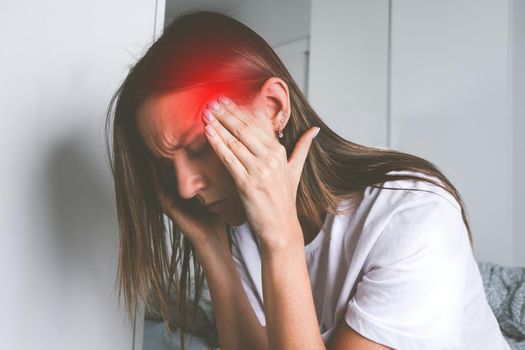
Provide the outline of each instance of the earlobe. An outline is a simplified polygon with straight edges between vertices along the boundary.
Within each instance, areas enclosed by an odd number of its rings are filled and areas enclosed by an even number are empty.
[[[284,126],[285,128],[284,122],[286,119],[287,114],[284,110],[282,113],[283,114],[283,118],[280,119],[279,123],[280,123],[279,127],[279,131],[278,136],[279,138],[283,138],[284,134],[283,133]]]

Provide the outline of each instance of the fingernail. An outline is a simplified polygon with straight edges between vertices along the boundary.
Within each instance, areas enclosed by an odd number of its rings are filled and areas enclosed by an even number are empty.
[[[226,97],[225,96],[221,96],[218,98],[219,102],[220,102],[225,105],[229,105],[230,104],[230,100]]]
[[[320,127],[317,127],[317,129],[314,135],[314,137],[316,137],[320,130]]]
[[[211,125],[207,125],[205,128],[206,131],[208,135],[213,136],[215,135],[215,132],[212,126]]]
[[[216,102],[214,101],[209,104],[212,109],[216,110],[216,111],[220,109],[220,105]]]
[[[209,121],[210,121],[210,122],[214,120],[214,117],[212,113],[207,109],[205,109],[203,113],[204,117]]]

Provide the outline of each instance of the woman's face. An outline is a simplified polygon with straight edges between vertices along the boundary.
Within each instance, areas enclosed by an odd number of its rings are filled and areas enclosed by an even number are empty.
[[[209,101],[209,95],[204,95],[200,89],[189,89],[150,97],[141,105],[137,115],[137,127],[148,148],[159,161],[172,165],[175,171],[175,179],[179,196],[184,199],[198,198],[203,205],[225,199],[224,205],[215,211],[227,222],[233,225],[239,225],[245,222],[246,216],[233,179],[209,143],[204,133],[204,123],[201,118],[201,114]]]

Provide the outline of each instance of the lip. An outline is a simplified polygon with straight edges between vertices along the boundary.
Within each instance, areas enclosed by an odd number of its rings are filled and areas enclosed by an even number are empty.
[[[215,211],[223,208],[223,207],[227,200],[227,198],[212,203],[206,206],[210,211]]]

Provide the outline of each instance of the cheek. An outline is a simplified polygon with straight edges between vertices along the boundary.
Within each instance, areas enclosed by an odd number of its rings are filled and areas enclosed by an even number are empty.
[[[214,183],[220,184],[221,187],[226,188],[234,188],[235,186],[234,180],[230,173],[226,167],[222,162],[217,154],[214,154],[208,158],[205,164],[206,170]]]
[[[213,149],[209,149],[205,155],[199,157],[196,161],[198,162],[198,166],[202,173],[207,175],[207,177],[212,179],[214,183],[218,179],[223,177],[224,172],[227,172],[227,170]]]
[[[219,171],[219,173],[228,172],[225,166],[219,157],[219,156],[211,147],[206,158],[205,156],[205,162],[204,166],[209,169],[210,169],[210,173]]]

